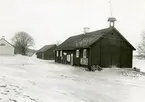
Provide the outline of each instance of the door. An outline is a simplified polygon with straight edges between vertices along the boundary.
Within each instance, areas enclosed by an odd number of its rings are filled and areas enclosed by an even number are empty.
[[[42,59],[44,59],[44,53],[42,53]]]
[[[102,48],[101,55],[101,66],[103,67],[107,67],[111,66],[111,61],[112,59],[111,54],[111,50],[108,50],[108,48],[104,48],[106,47]]]
[[[71,54],[71,65],[73,65],[73,54]]]
[[[120,67],[120,50],[118,48],[114,48],[113,50],[112,48],[111,59],[111,65],[113,66]]]
[[[120,67],[120,49],[118,47],[112,46],[108,46],[110,47],[106,47],[102,48],[103,51],[101,53],[101,65],[104,67],[109,67],[113,66]]]
[[[67,62],[67,55],[64,55],[63,58],[63,63],[66,64]]]

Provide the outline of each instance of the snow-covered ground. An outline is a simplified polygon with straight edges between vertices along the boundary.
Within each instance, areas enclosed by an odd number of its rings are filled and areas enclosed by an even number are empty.
[[[133,62],[133,66],[138,68],[142,70],[141,71],[145,72],[145,59],[139,59],[136,57],[134,57]]]
[[[112,68],[112,69],[107,68],[100,72],[89,72],[82,69],[82,68],[59,64],[52,61],[47,61],[41,60],[34,58],[19,56],[0,56],[0,102],[145,102],[145,77],[128,69],[125,70],[123,69]]]

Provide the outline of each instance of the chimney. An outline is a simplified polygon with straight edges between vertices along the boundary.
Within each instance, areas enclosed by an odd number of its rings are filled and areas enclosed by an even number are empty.
[[[90,28],[89,27],[85,27],[83,28],[84,30],[84,34],[88,33]]]
[[[5,39],[5,36],[2,36],[2,39]]]

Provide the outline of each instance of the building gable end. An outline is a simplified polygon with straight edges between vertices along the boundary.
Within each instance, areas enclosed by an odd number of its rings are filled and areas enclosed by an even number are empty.
[[[101,38],[104,38],[108,35],[112,33],[113,33],[117,34],[120,38],[121,39],[127,43],[133,50],[136,50],[129,42],[116,28],[113,29],[109,32],[100,37],[100,38],[91,44],[90,45],[89,47],[93,46],[95,42],[96,43],[99,42]],[[114,39],[113,38],[110,38],[110,39]],[[115,39],[116,39],[118,38],[114,38]]]
[[[1,38],[0,42],[3,41],[12,47],[15,47],[7,41],[8,40],[2,39]]]

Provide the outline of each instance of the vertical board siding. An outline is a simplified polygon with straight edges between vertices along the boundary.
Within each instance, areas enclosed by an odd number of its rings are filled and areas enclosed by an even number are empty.
[[[98,42],[94,44],[93,45],[91,48],[91,65],[100,65],[100,44],[102,43]]]
[[[102,38],[102,42],[101,57],[101,63],[103,67],[107,67],[114,66],[120,67],[120,43],[119,39],[118,41],[106,38],[104,38],[103,40]]]
[[[132,67],[132,54],[133,50],[129,47],[128,47],[126,42],[122,42],[121,45],[122,50],[121,61],[121,67],[128,67],[126,68],[131,67]]]
[[[91,46],[91,65],[98,65],[102,67],[109,67],[113,66],[122,67],[130,67],[128,68],[132,67],[132,54],[133,50],[116,32],[112,31],[112,32],[108,34],[101,39],[99,39],[101,40],[95,43]]]

